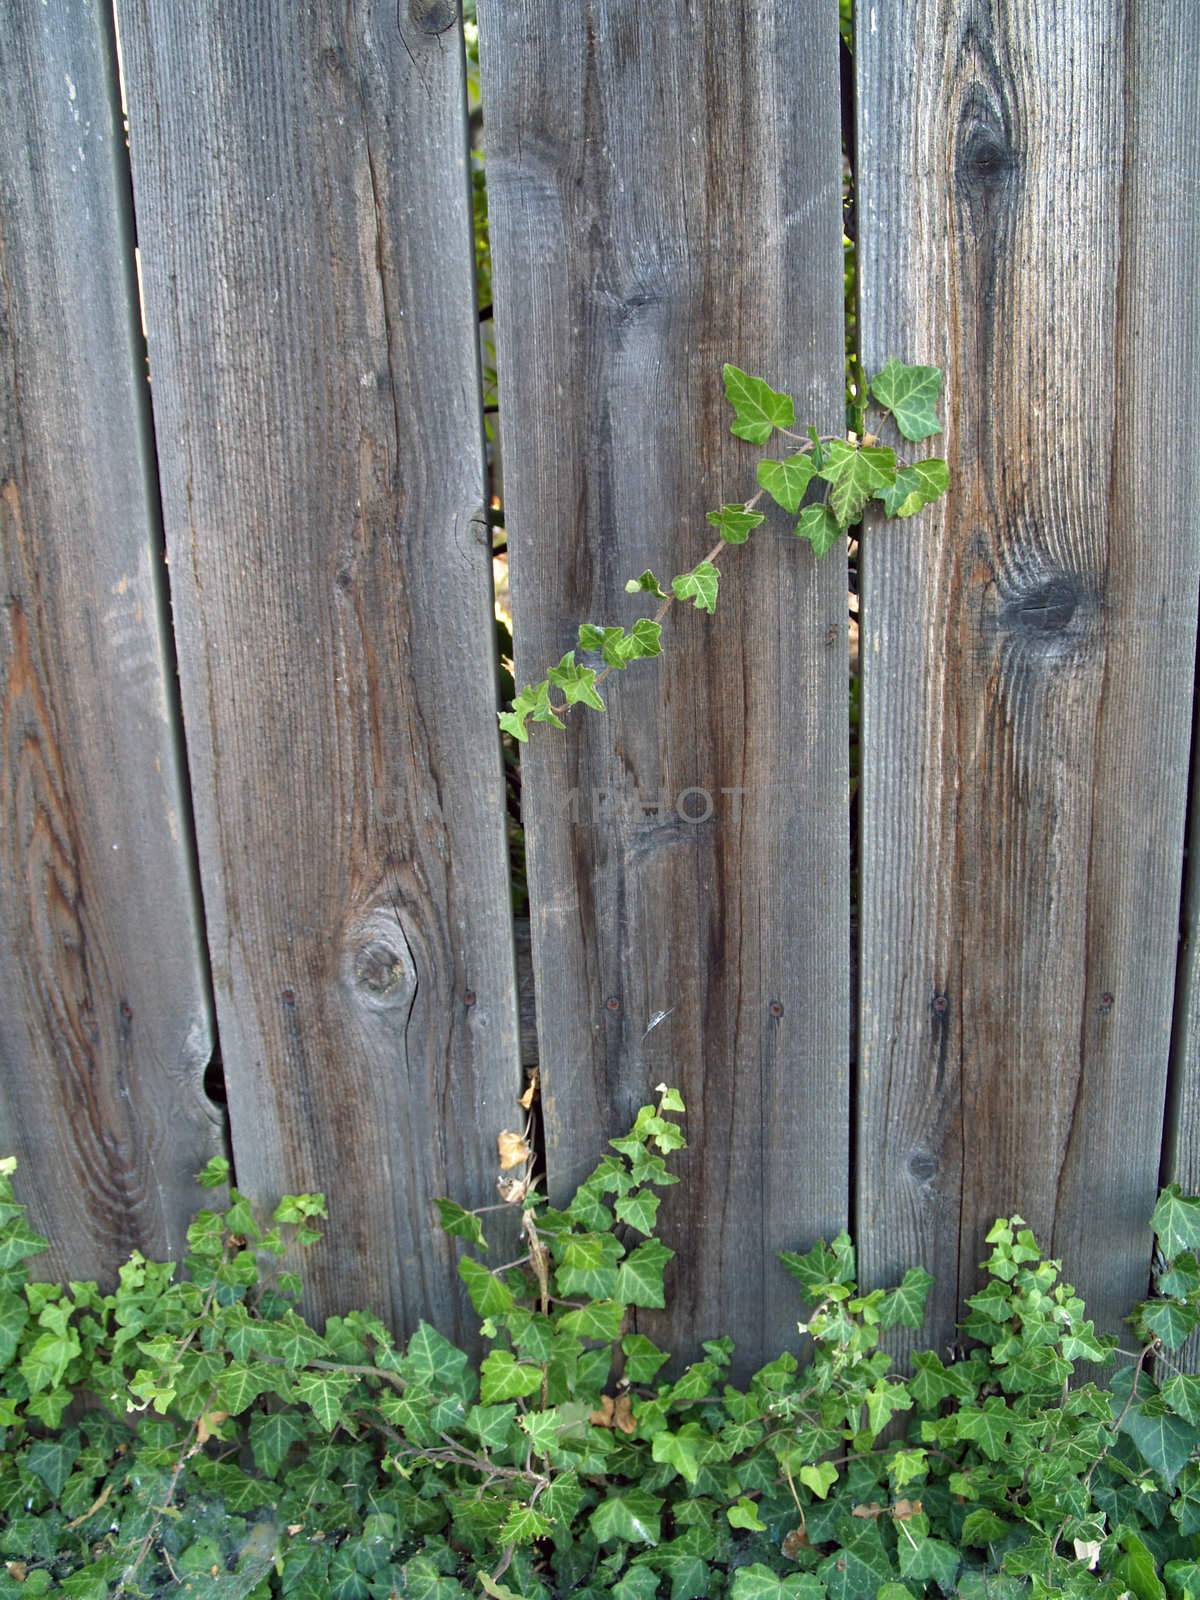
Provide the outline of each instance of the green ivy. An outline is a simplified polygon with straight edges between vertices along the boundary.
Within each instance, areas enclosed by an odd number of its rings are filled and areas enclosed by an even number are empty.
[[[597,687],[610,675],[637,660],[662,655],[662,622],[674,601],[687,601],[710,615],[716,611],[721,575],[717,562],[727,545],[742,545],[766,519],[766,512],[756,509],[765,496],[795,521],[792,531],[820,557],[828,553],[862,517],[869,502],[879,502],[886,517],[909,518],[946,491],[949,479],[946,462],[936,457],[907,463],[870,433],[821,438],[813,428],[797,433],[793,398],[728,363],[723,370],[726,395],[734,411],[731,433],[759,446],[778,435],[796,446],[785,457],[761,459],[757,467],[758,491],[744,502],[726,503],[707,513],[707,521],[719,530],[720,540],[695,567],[673,577],[666,586],[649,570],[625,584],[627,594],[648,593],[660,602],[652,618],[640,618],[628,634],[623,626],[581,625],[576,644],[539,683],[526,685],[499,716],[501,728],[519,742],[527,742],[529,720],[561,728],[574,705],[606,709]],[[889,361],[870,384],[870,399],[906,441],[919,442],[942,430],[936,411],[941,385],[940,369]],[[594,666],[576,659],[577,653],[599,658]],[[820,498],[810,498],[818,485]]]
[[[0,1162],[0,1596],[161,1594],[349,1600],[546,1600],[565,1594],[592,1600],[915,1600],[919,1597],[1193,1600],[1200,1590],[1200,1383],[1173,1356],[1200,1322],[1200,1201],[1168,1187],[1155,1209],[1156,1293],[1132,1314],[1133,1350],[1100,1335],[1020,1217],[999,1220],[989,1234],[985,1286],[968,1300],[958,1360],[920,1351],[906,1376],[894,1371],[881,1334],[921,1326],[931,1277],[914,1267],[893,1288],[860,1289],[848,1235],[781,1256],[805,1309],[797,1352],[785,1351],[739,1387],[730,1382],[732,1341],[712,1339],[682,1368],[637,1327],[639,1309],[665,1305],[673,1252],[655,1236],[661,1189],[677,1181],[667,1161],[683,1144],[680,1095],[664,1086],[561,1210],[550,1207],[526,1174],[505,1184],[524,1242],[519,1260],[488,1266],[482,1214],[439,1198],[441,1225],[465,1246],[458,1272],[479,1317],[486,1352],[478,1365],[424,1321],[402,1345],[378,1317],[355,1311],[315,1329],[296,1310],[301,1282],[274,1262],[292,1242],[315,1243],[322,1196],[285,1196],[265,1227],[238,1193],[193,1221],[183,1270],[133,1254],[109,1294],[88,1283],[29,1282],[27,1261],[46,1248],[12,1194],[13,1160]],[[228,1164],[214,1160],[200,1178],[216,1190],[228,1181]]]

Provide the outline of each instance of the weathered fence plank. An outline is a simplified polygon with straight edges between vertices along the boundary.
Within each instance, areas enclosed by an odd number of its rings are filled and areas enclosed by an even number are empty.
[[[683,1350],[703,1335],[732,1332],[746,1364],[794,1336],[796,1300],[773,1252],[847,1220],[848,899],[846,569],[840,551],[818,567],[779,513],[720,562],[729,575],[714,619],[679,605],[668,619],[665,657],[607,681],[608,715],[575,712],[565,733],[533,725],[522,774],[551,1189],[563,1195],[660,1079],[679,1084],[688,1100],[686,1184],[668,1195],[664,1231],[680,1252],[667,1334]],[[479,9],[518,679],[539,678],[574,642],[578,622],[630,623],[644,609],[624,593],[625,580],[648,566],[667,577],[694,565],[714,541],[704,512],[754,493],[755,448],[731,439],[720,369],[726,359],[791,391],[806,422],[842,426],[839,112],[836,7],[674,1],[656,8],[615,0],[569,9],[493,2]]]
[[[919,1258],[939,1277],[936,1305],[921,1340],[950,1338],[957,1300],[971,1291],[988,1221],[1018,1206],[1110,1329],[1146,1287],[1147,1219],[1156,1189],[1170,1025],[1193,668],[1198,557],[1194,462],[1161,458],[1165,414],[1189,416],[1199,356],[1194,298],[1197,83],[1177,43],[1188,32],[1182,2],[1148,12],[1103,0],[1047,9],[1016,2],[951,8],[912,0],[863,10],[857,33],[862,341],[869,371],[893,354],[946,367],[950,498],[911,527],[873,527],[864,538],[862,964],[858,1225],[871,1281]]]
[[[110,1278],[133,1246],[162,1256],[181,1250],[185,1224],[202,1194],[191,1177],[221,1145],[220,1120],[202,1086],[211,1033],[169,658],[143,349],[138,323],[127,171],[110,18],[104,7],[74,1],[55,7],[7,7],[0,17],[0,103],[5,131],[0,164],[0,524],[2,535],[0,825],[0,1145],[21,1159],[20,1192],[53,1245],[38,1267],[51,1276]]]
[[[485,528],[461,49],[451,6],[360,1],[342,9],[250,1],[185,13],[168,0],[120,0],[152,376],[208,928],[240,1186],[263,1199],[298,1186],[329,1191],[334,1242],[306,1265],[312,1303],[326,1312],[365,1302],[406,1325],[425,1314],[453,1333],[462,1314],[448,1246],[432,1226],[432,1194],[488,1199],[496,1169],[495,1133],[514,1116],[520,1076],[500,761],[495,715],[489,534]]]

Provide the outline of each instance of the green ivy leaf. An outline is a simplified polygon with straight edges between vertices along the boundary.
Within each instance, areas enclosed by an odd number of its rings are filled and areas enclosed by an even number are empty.
[[[884,1297],[879,1307],[879,1321],[884,1328],[902,1326],[917,1330],[923,1322],[928,1294],[934,1282],[933,1276],[917,1266],[906,1271],[900,1285]]]
[[[831,483],[828,504],[840,527],[845,529],[855,522],[874,493],[892,482],[896,473],[895,452],[882,447],[854,446],[836,439],[829,444],[820,476]]]
[[[438,1210],[441,1227],[450,1236],[463,1238],[486,1251],[487,1245],[479,1217],[450,1199],[436,1198],[434,1203]]]
[[[949,478],[948,469],[944,460],[928,459],[898,470],[894,482],[875,492],[875,498],[883,502],[885,512],[889,517],[908,518],[942,495],[948,486]]]
[[[458,1272],[465,1285],[473,1307],[481,1318],[501,1316],[515,1307],[514,1293],[505,1283],[472,1257],[463,1255],[458,1262]]]
[[[711,511],[706,514],[708,521],[719,529],[722,539],[729,544],[744,544],[748,538],[750,531],[766,520],[763,513],[748,510],[743,503],[724,504],[719,511]]]
[[[648,592],[661,599],[669,598],[654,573],[650,569],[646,569],[638,578],[628,580],[625,585],[625,592],[632,594],[643,592]]]
[[[925,1582],[935,1582],[944,1594],[953,1594],[960,1562],[958,1552],[948,1543],[921,1533],[912,1534],[907,1527],[901,1526],[897,1539],[897,1554],[900,1571],[903,1577]]]
[[[767,1526],[760,1518],[755,1503],[745,1496],[740,1496],[736,1503],[726,1508],[726,1517],[732,1527],[755,1532],[767,1532]]]
[[[754,1563],[736,1569],[733,1574],[730,1592],[731,1600],[823,1600],[825,1588],[813,1573],[790,1573],[784,1578],[762,1563]],[[868,1593],[873,1596],[875,1591],[873,1587]]]
[[[551,1522],[534,1507],[528,1506],[520,1506],[508,1517],[500,1531],[500,1538],[506,1544],[519,1544],[528,1543],[549,1533],[551,1529]]]
[[[591,1512],[588,1525],[598,1543],[604,1544],[619,1540],[656,1546],[661,1538],[661,1500],[646,1491],[634,1488],[611,1493]]]
[[[892,414],[899,430],[905,439],[915,442],[942,431],[937,412],[942,378],[940,370],[933,366],[910,366],[894,359],[887,362],[871,383],[871,392],[880,405]]]
[[[1149,1332],[1159,1338],[1167,1349],[1176,1350],[1182,1345],[1200,1321],[1200,1310],[1185,1302],[1172,1299],[1154,1299],[1142,1304],[1142,1323]]]
[[[521,742],[527,742],[526,720],[530,718],[535,722],[548,723],[560,729],[566,726],[551,706],[549,678],[534,685],[527,685],[514,700],[511,711],[499,714],[500,727]]]
[[[519,1364],[509,1351],[496,1350],[490,1353],[484,1360],[481,1367],[481,1400],[486,1404],[529,1396],[541,1387],[542,1372],[536,1367]]]
[[[1121,1529],[1119,1536],[1122,1552],[1112,1564],[1112,1575],[1139,1600],[1166,1600],[1166,1589],[1157,1574],[1155,1559],[1146,1545],[1133,1530],[1126,1527]]]
[[[644,1235],[648,1236],[652,1235],[656,1222],[658,1208],[661,1202],[659,1197],[641,1189],[616,1199],[614,1207],[617,1217],[622,1221]]]
[[[815,1464],[801,1467],[798,1475],[802,1483],[821,1500],[825,1499],[838,1477],[838,1469],[833,1463],[825,1461]]]
[[[308,1430],[303,1418],[294,1411],[283,1410],[253,1417],[249,1426],[249,1439],[255,1464],[265,1477],[275,1478],[292,1445],[306,1437]]]
[[[4,1289],[0,1294],[0,1368],[6,1368],[12,1360],[29,1319],[28,1305],[24,1297]]]
[[[678,600],[692,600],[695,607],[711,614],[715,613],[719,581],[719,570],[707,560],[702,560],[695,568],[672,579],[672,591]]]
[[[49,1240],[30,1229],[23,1215],[7,1224],[0,1233],[0,1271],[11,1268],[24,1259],[42,1252],[49,1248]]]
[[[470,1390],[469,1359],[466,1353],[453,1345],[422,1319],[408,1344],[406,1355],[399,1364],[400,1374],[409,1382],[427,1389],[447,1391],[465,1398]]]
[[[1166,1380],[1161,1389],[1162,1400],[1174,1411],[1194,1426],[1200,1426],[1200,1376],[1182,1373],[1176,1373]]]
[[[982,1507],[971,1512],[964,1518],[960,1534],[962,1544],[978,1547],[985,1547],[991,1543],[1005,1538],[1011,1530],[1011,1525],[989,1508]]]
[[[79,1451],[80,1437],[78,1431],[72,1429],[60,1440],[38,1439],[31,1442],[22,1454],[21,1464],[43,1482],[52,1496],[57,1497],[61,1492],[75,1464]]]
[[[760,461],[757,468],[757,481],[785,511],[793,515],[799,510],[800,504],[817,469],[810,452],[800,451],[782,461],[770,459]]]
[[[815,556],[819,559],[829,552],[843,537],[843,531],[829,507],[824,502],[804,507],[794,532],[796,536],[810,541]]]
[[[663,1275],[666,1264],[674,1257],[675,1252],[664,1246],[657,1239],[648,1239],[634,1250],[619,1266],[614,1297],[624,1304],[649,1308],[665,1308]]]
[[[863,1600],[863,1596],[874,1596],[879,1586],[894,1577],[893,1570],[876,1525],[872,1521],[848,1538],[839,1550],[834,1551],[817,1570],[817,1576],[825,1585],[831,1600]]]
[[[671,1465],[689,1484],[694,1484],[699,1474],[700,1466],[700,1451],[705,1441],[705,1434],[698,1424],[693,1423],[686,1425],[676,1433],[666,1430],[656,1433],[652,1442],[652,1457],[655,1462]]]
[[[581,703],[602,712],[606,707],[594,687],[597,674],[594,669],[576,664],[573,650],[565,653],[557,666],[550,669],[547,676],[550,683],[561,691],[568,706]]]
[[[230,1162],[223,1156],[214,1156],[209,1160],[201,1171],[195,1174],[195,1181],[202,1187],[208,1189],[220,1187],[227,1183],[230,1175]]]
[[[620,1242],[610,1233],[569,1234],[562,1240],[560,1260],[556,1270],[556,1281],[559,1292],[564,1298],[579,1295],[630,1302],[618,1291],[617,1263],[622,1253]]]
[[[1163,1189],[1151,1218],[1151,1225],[1164,1256],[1170,1259],[1186,1251],[1194,1251],[1200,1247],[1200,1197],[1185,1197],[1177,1184],[1170,1184]]]
[[[560,1317],[558,1326],[564,1331],[581,1338],[611,1341],[619,1337],[626,1309],[623,1304],[607,1300],[589,1302],[577,1309],[566,1313]]]
[[[957,1437],[975,1442],[987,1457],[993,1461],[999,1460],[1004,1450],[1009,1431],[1010,1418],[1006,1402],[998,1396],[992,1396],[985,1401],[983,1407],[962,1406],[955,1417]]]
[[[760,378],[749,375],[727,362],[722,369],[726,395],[735,412],[735,420],[731,425],[731,433],[754,443],[765,443],[776,428],[792,428],[795,422],[794,403],[788,395],[773,390]]]
[[[624,670],[631,661],[661,655],[661,624],[647,617],[637,621],[629,634],[620,626],[601,627],[593,624],[580,625],[578,637],[579,649],[600,652],[606,664],[618,670]]]
[[[310,1407],[322,1427],[329,1431],[341,1420],[344,1402],[347,1396],[358,1384],[354,1375],[325,1371],[306,1371],[298,1375],[295,1386],[295,1398]]]
[[[1174,1413],[1159,1408],[1159,1403],[1146,1406],[1133,1405],[1126,1411],[1120,1430],[1129,1436],[1147,1464],[1162,1477],[1168,1486],[1173,1485],[1180,1472],[1189,1460],[1196,1445],[1196,1435],[1193,1426]]]
[[[650,1384],[663,1364],[669,1359],[669,1354],[661,1350],[646,1336],[639,1334],[628,1334],[621,1340],[621,1349],[625,1359],[625,1376],[631,1384]]]

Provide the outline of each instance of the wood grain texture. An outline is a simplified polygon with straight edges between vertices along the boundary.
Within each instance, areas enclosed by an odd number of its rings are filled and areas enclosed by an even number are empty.
[[[490,542],[482,510],[482,455],[467,180],[462,49],[453,6],[421,0],[340,6],[242,0],[190,13],[167,0],[120,0],[153,388],[208,928],[240,1186],[261,1201],[296,1188],[327,1190],[333,1219],[331,1246],[305,1258],[310,1305],[326,1313],[366,1303],[405,1328],[423,1314],[453,1335],[473,1326],[455,1286],[452,1246],[433,1227],[434,1194],[482,1203],[493,1195],[497,1132],[520,1113],[515,986],[492,660]]]
[[[957,1300],[972,1291],[989,1220],[1018,1207],[1109,1330],[1146,1289],[1149,1217],[1157,1184],[1171,1018],[1195,637],[1198,552],[1195,463],[1164,443],[1196,400],[1196,79],[1177,43],[1189,33],[1183,1],[1152,10],[1098,0],[1066,6],[864,4],[857,29],[862,334],[868,371],[893,354],[946,368],[950,498],[911,525],[872,528],[864,539],[862,953],[858,1224],[869,1282],[920,1259],[938,1276],[936,1301],[920,1342],[950,1339]]]
[[[0,17],[0,102],[5,130],[0,166],[0,804],[0,1147],[21,1159],[17,1191],[54,1247],[34,1264],[48,1277],[111,1279],[132,1247],[161,1256],[182,1250],[185,1226],[203,1194],[191,1177],[223,1144],[219,1116],[202,1089],[212,1033],[178,742],[142,342],[138,325],[127,157],[121,124],[110,17],[103,6],[67,0],[59,6],[8,6]]]
[[[742,1370],[795,1337],[796,1295],[773,1255],[847,1220],[848,909],[846,569],[839,553],[818,566],[779,512],[720,563],[728,574],[715,619],[678,605],[665,626],[665,657],[607,680],[607,714],[574,713],[565,733],[534,727],[522,768],[542,1075],[551,1191],[564,1196],[661,1079],[684,1090],[690,1150],[662,1212],[664,1235],[677,1249],[669,1317],[643,1321],[683,1352],[720,1331],[735,1336]],[[573,644],[579,622],[629,623],[646,608],[624,594],[624,580],[648,566],[667,578],[693,565],[714,542],[704,512],[753,493],[759,449],[731,438],[720,368],[726,359],[792,392],[804,422],[841,427],[842,393],[837,21],[834,5],[592,0],[564,11],[539,0],[488,0],[480,15],[508,535],[519,681],[536,679]]]

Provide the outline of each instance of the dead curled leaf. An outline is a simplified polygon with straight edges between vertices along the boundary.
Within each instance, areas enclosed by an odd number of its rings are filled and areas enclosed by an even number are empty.
[[[197,1423],[197,1438],[199,1443],[203,1444],[216,1435],[216,1431],[223,1422],[228,1419],[229,1413],[221,1410],[213,1410],[202,1414]]]
[[[589,1421],[595,1425],[616,1429],[626,1434],[631,1434],[636,1431],[636,1420],[633,1415],[631,1397],[626,1394],[615,1398],[604,1393],[600,1398],[600,1407],[589,1415]]]
[[[789,1559],[797,1559],[800,1551],[810,1547],[810,1542],[805,1528],[801,1526],[790,1531],[784,1538],[781,1546],[782,1554]]]
[[[539,1075],[536,1068],[531,1071],[528,1086],[519,1099],[519,1103],[525,1111],[530,1109],[537,1094],[539,1082]]]
[[[523,1135],[505,1129],[498,1136],[497,1141],[501,1170],[508,1170],[521,1165],[531,1159],[532,1153]]]
[[[497,1189],[502,1201],[507,1204],[519,1204],[524,1201],[531,1184],[530,1177],[509,1177],[499,1176],[497,1180]]]
[[[893,1520],[902,1521],[907,1520],[921,1513],[923,1502],[906,1499],[899,1500],[890,1506],[884,1506],[875,1502],[865,1503],[852,1507],[852,1515],[864,1519],[872,1519],[889,1515]]]

